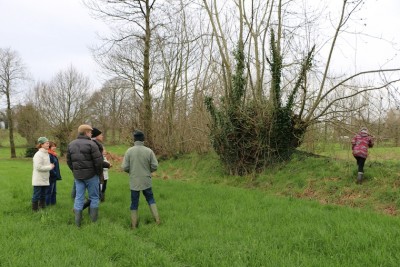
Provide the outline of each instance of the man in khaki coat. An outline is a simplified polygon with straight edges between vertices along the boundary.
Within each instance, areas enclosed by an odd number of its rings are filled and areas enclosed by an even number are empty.
[[[121,167],[125,172],[129,173],[130,180],[131,200],[131,204],[130,208],[131,212],[131,225],[132,229],[136,228],[138,224],[138,211],[140,191],[143,193],[149,206],[156,224],[160,224],[160,221],[157,208],[152,190],[152,180],[151,173],[157,170],[158,162],[154,153],[150,148],[144,146],[145,137],[143,132],[136,130],[133,134],[134,142],[134,146],[129,148],[125,153],[123,162]]]

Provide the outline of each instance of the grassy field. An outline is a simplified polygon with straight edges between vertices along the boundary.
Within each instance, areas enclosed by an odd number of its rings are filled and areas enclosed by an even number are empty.
[[[70,194],[73,178],[65,163],[61,165],[63,180],[58,183],[58,204],[37,213],[31,213],[30,200],[32,192],[31,181],[32,159],[9,159],[9,151],[0,147],[0,198],[1,202],[0,241],[2,245],[0,252],[0,266],[134,266],[398,266],[400,243],[400,219],[397,215],[398,199],[398,173],[396,149],[375,149],[366,167],[367,181],[361,186],[354,184],[355,162],[345,152],[311,158],[299,152],[291,162],[275,166],[263,174],[246,177],[230,177],[225,175],[215,155],[187,155],[175,160],[162,161],[154,179],[153,187],[162,222],[158,228],[152,221],[149,209],[142,196],[139,209],[140,225],[136,231],[129,230],[129,192],[127,175],[118,170],[119,163],[115,161],[110,173],[106,202],[101,204],[98,223],[92,225],[86,212],[81,230],[75,227]],[[107,146],[107,150],[120,157],[126,148]],[[392,155],[392,159],[384,159],[384,155]]]

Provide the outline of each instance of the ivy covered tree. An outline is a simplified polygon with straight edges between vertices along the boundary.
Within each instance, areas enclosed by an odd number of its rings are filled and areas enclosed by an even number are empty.
[[[244,46],[240,40],[235,53],[235,61],[236,65],[235,72],[232,76],[232,88],[222,101],[222,105],[218,108],[214,105],[212,97],[206,98],[205,103],[212,119],[211,128],[211,140],[214,148],[229,173],[235,175],[243,175],[264,170],[269,164],[279,161],[288,159],[296,147],[298,147],[307,127],[294,112],[294,100],[311,66],[312,56],[314,48],[309,52],[301,65],[301,69],[296,82],[290,91],[285,106],[283,102],[281,83],[282,57],[272,30],[271,33],[271,57],[268,61],[272,78],[269,98],[245,100],[246,92],[245,63]]]

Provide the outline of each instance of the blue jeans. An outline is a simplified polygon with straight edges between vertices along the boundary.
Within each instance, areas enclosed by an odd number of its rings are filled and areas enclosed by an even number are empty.
[[[140,191],[131,190],[131,203],[130,210],[138,210],[139,203]],[[142,191],[144,196],[145,196],[146,200],[149,205],[154,204],[155,204],[155,200],[153,195],[152,188],[149,188]]]
[[[33,186],[33,191],[32,202],[36,202],[40,200],[45,200],[46,196],[46,190],[48,186]]]
[[[52,181],[54,182],[50,181],[50,185],[47,187],[46,192],[46,205],[52,205],[56,204],[56,180]]]
[[[78,211],[84,210],[83,209],[83,208],[85,200],[85,192],[86,188],[88,190],[89,200],[91,201],[90,206],[90,208],[98,208],[99,204],[99,178],[96,174],[94,177],[85,180],[75,179],[76,191],[76,195],[74,205],[74,209]]]

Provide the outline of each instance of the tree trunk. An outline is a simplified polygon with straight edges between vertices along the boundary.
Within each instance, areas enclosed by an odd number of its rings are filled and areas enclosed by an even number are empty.
[[[10,95],[8,93],[7,96],[7,117],[9,133],[9,138],[10,146],[11,158],[16,158],[16,152],[14,138],[14,128],[11,107]]]
[[[146,24],[144,41],[145,47],[144,45],[143,79],[143,98],[144,110],[143,122],[144,130],[146,134],[146,140],[149,146],[153,148],[152,118],[151,94],[150,93],[150,55],[151,35],[150,16],[151,8],[147,0],[146,3],[146,9],[145,26]]]

